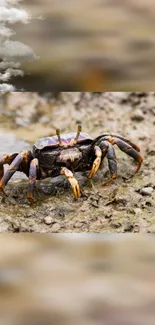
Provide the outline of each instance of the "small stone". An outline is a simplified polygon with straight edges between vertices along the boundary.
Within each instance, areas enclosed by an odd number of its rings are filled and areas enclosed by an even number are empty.
[[[78,222],[75,224],[76,228],[81,228],[83,226],[83,222]]]
[[[104,215],[105,219],[110,219],[112,216],[112,212],[108,212]]]
[[[44,222],[46,225],[50,225],[51,224],[53,220],[52,217],[48,216],[44,218]]]
[[[140,208],[135,208],[134,211],[136,215],[141,215],[142,211]]]
[[[116,196],[115,201],[116,203],[123,206],[124,208],[126,206],[128,202],[127,203],[127,198],[123,196],[118,196],[120,195]]]
[[[39,120],[40,123],[43,124],[48,124],[50,120],[48,116],[42,116]]]
[[[132,232],[133,230],[133,224],[132,226],[131,222],[127,221],[125,222],[124,223],[124,232]]]
[[[29,122],[24,120],[23,117],[16,117],[15,120],[16,125],[26,127],[29,125]]]
[[[8,232],[9,225],[8,222],[4,221],[0,221],[0,232]]]
[[[99,204],[95,201],[90,203],[92,204],[91,205],[96,208],[100,207],[99,206]]]
[[[84,208],[83,206],[80,210],[81,212],[85,212],[86,210],[85,206]]]
[[[153,188],[151,187],[145,187],[141,189],[140,192],[142,195],[147,196],[148,195],[149,197],[152,193],[153,191]]]
[[[51,232],[55,233],[59,231],[60,227],[61,226],[57,223],[56,223],[52,226],[51,231]]]
[[[115,229],[117,229],[121,227],[123,225],[118,221],[114,221],[111,223],[111,227]]]
[[[56,215],[56,218],[64,219],[65,218],[65,214],[63,210],[59,209],[61,210],[58,210],[55,214],[53,211],[53,216],[55,217]]]
[[[144,120],[144,116],[141,110],[140,109],[136,109],[133,113],[131,117],[131,120],[136,121],[138,121],[139,122]]]

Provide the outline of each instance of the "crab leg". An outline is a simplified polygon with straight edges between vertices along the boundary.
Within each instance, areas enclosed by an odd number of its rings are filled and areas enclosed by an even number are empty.
[[[95,147],[95,153],[97,157],[94,162],[93,165],[92,169],[89,174],[88,177],[88,178],[92,178],[96,173],[98,170],[102,160],[107,155],[108,162],[109,168],[111,175],[111,177],[104,185],[110,184],[109,183],[116,178],[117,174],[117,165],[115,152],[113,147],[109,142],[105,140],[100,143],[100,147],[98,146]]]
[[[108,180],[103,184],[104,186],[110,184],[115,178],[116,180],[117,174],[117,163],[115,151],[112,145],[109,143],[108,149],[107,152],[107,156],[109,168],[111,174],[111,178]]]
[[[20,165],[23,160],[28,160],[29,152],[27,151],[22,151],[21,153],[17,154],[17,155],[10,165],[5,174],[3,175],[1,180],[0,181],[0,190],[3,191],[6,185],[15,172],[17,171]]]
[[[33,159],[30,164],[29,175],[29,185],[28,190],[27,197],[31,205],[32,204],[34,203],[34,194],[35,186],[37,178],[37,171],[39,166],[38,161],[38,159]]]
[[[124,152],[128,155],[132,157],[134,160],[138,162],[138,165],[135,171],[136,174],[139,170],[142,164],[143,160],[143,159],[137,151],[128,143],[122,140],[117,138],[113,138],[111,142],[113,144],[117,144],[117,145],[120,149],[120,150]]]
[[[71,185],[74,195],[75,199],[77,200],[80,196],[80,189],[79,185],[77,181],[74,177],[72,172],[68,169],[65,167],[64,166],[61,170],[60,174],[61,172],[61,174],[66,176]]]
[[[4,174],[4,169],[3,165],[8,164],[10,165],[11,163],[18,154],[19,153],[16,153],[11,155],[7,154],[4,154],[0,159],[0,180],[1,180]]]
[[[113,138],[117,139],[116,138],[121,140],[127,143],[131,146],[137,151],[140,152],[140,148],[132,142],[131,141],[127,139],[122,136],[115,134],[111,134],[113,140]]]
[[[94,160],[92,168],[88,175],[88,178],[91,179],[97,172],[99,168],[101,163],[102,153],[102,152],[99,146],[95,146],[94,149],[96,157],[96,159]]]

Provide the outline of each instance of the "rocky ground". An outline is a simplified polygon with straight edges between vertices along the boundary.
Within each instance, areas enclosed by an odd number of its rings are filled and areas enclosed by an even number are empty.
[[[13,93],[0,97],[1,104],[0,109],[0,154],[7,152],[16,152],[24,148],[29,148],[40,137],[54,134],[57,126],[64,132],[74,131],[77,123],[82,122],[83,130],[89,133],[94,137],[104,132],[109,131],[121,134],[135,142],[141,149],[141,153],[144,158],[144,162],[138,174],[132,177],[135,169],[135,164],[132,159],[116,148],[118,164],[118,178],[110,185],[104,188],[103,184],[109,176],[106,158],[103,167],[90,183],[85,175],[77,174],[77,178],[81,186],[82,195],[79,201],[75,202],[68,182],[61,176],[57,178],[42,181],[37,183],[36,202],[34,206],[30,207],[26,198],[27,186],[28,182],[23,174],[17,173],[9,183],[6,188],[7,197],[0,196],[0,232],[15,232],[119,232],[155,232],[155,226],[155,109],[155,93],[79,93],[47,93],[41,96],[36,93]]]

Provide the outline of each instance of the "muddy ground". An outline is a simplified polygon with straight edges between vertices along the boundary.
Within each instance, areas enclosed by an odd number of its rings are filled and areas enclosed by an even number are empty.
[[[113,183],[106,187],[102,185],[109,176],[106,158],[102,168],[92,181],[88,180],[86,176],[78,173],[77,178],[81,186],[82,192],[81,198],[76,202],[73,197],[71,189],[67,181],[61,176],[54,179],[47,179],[37,183],[36,202],[33,208],[29,206],[26,197],[28,181],[22,173],[17,173],[9,182],[5,190],[8,197],[0,196],[0,232],[7,232],[125,232],[155,232],[155,103],[155,93],[78,93],[47,93],[41,96],[36,93],[14,93],[1,96],[0,117],[0,154],[20,151],[21,149],[30,148],[34,141],[41,137],[55,134],[55,128],[58,127],[64,132],[74,131],[77,123],[82,122],[83,130],[89,133],[94,137],[104,132],[109,131],[121,134],[135,142],[141,149],[141,153],[144,158],[144,162],[139,173],[132,177],[136,166],[132,159],[116,148],[118,164],[118,178]]]

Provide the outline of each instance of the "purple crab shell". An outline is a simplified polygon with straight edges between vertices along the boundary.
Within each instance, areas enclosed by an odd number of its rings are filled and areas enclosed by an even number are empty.
[[[38,140],[37,140],[35,144],[34,145],[37,149],[41,150],[45,148],[50,146],[53,147],[58,147],[59,145],[58,137],[57,136],[53,136],[51,137],[42,138]],[[77,133],[73,132],[75,133],[61,134],[61,138],[62,142],[66,145],[69,145],[74,138],[75,140],[75,136],[76,138]],[[77,143],[81,143],[86,141],[89,140],[93,140],[87,133],[81,132],[78,139]]]

